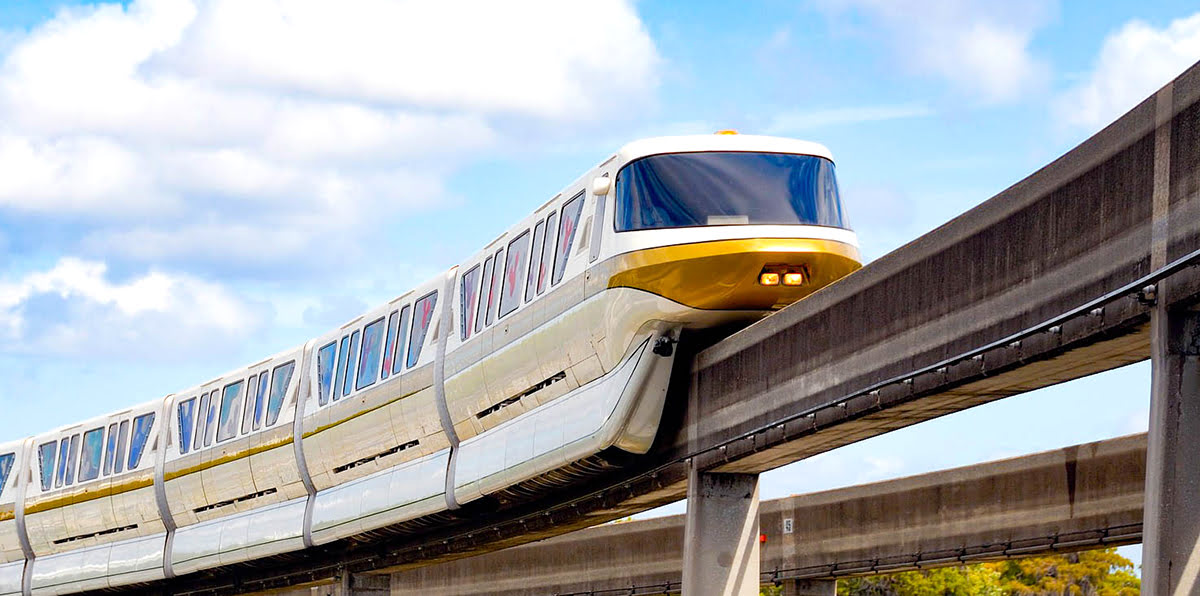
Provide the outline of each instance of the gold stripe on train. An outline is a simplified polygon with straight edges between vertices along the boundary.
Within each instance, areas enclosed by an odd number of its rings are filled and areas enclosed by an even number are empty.
[[[599,269],[601,275],[608,275],[608,288],[625,287],[646,291],[692,308],[707,310],[767,310],[781,308],[806,296],[861,267],[859,251],[852,245],[836,241],[815,239],[761,239],[757,238],[701,242],[646,249],[619,255],[605,262]],[[806,281],[800,286],[764,286],[759,283],[759,274],[768,266],[802,270]]]

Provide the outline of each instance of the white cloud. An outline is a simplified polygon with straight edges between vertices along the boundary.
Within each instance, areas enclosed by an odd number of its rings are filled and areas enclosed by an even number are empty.
[[[1029,45],[1035,31],[1046,23],[1054,10],[1054,3],[1048,0],[1012,0],[1007,3],[985,0],[818,0],[818,5],[836,15],[851,14],[865,20],[869,30],[863,37],[873,38],[882,33],[898,66],[918,74],[942,78],[966,94],[989,103],[1012,101],[1045,83],[1048,67],[1030,53]]]
[[[1108,124],[1149,96],[1200,59],[1200,12],[1189,17],[1176,20],[1161,30],[1140,21],[1129,22],[1105,40],[1091,72],[1081,84],[1065,92],[1055,103],[1055,112],[1064,123],[1092,131]]]
[[[319,241],[369,221],[373,227],[416,207],[446,203],[445,178],[473,157],[531,129],[566,135],[649,101],[657,83],[658,53],[629,1],[611,0],[603,6],[535,0],[512,3],[365,0],[352,5],[317,1],[235,0],[136,0],[130,4],[70,8],[12,42],[0,65],[0,210],[15,217],[76,222],[83,247],[109,257],[181,263],[194,255],[252,256],[258,261],[296,259]]]
[[[219,285],[189,276],[152,271],[121,282],[111,280],[105,263],[64,257],[48,270],[31,272],[0,281],[0,351],[18,354],[44,354],[173,359],[204,351],[256,331],[264,320],[263,308],[236,295]]]
[[[898,105],[861,106],[805,111],[788,112],[776,116],[767,126],[769,134],[789,135],[817,128],[901,119],[926,117],[935,113],[928,106],[920,104],[902,104]]]

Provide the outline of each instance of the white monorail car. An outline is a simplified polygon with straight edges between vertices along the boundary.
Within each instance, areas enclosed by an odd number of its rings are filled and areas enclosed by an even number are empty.
[[[160,400],[0,446],[0,595],[69,593],[145,582],[304,548],[406,522],[436,524],[440,514],[484,497],[510,502],[579,476],[607,452],[646,453],[657,434],[677,340],[682,330],[748,322],[801,298],[860,267],[856,238],[845,223],[829,152],[817,144],[779,138],[723,134],[648,139],[628,144],[461,264],[411,291],[305,344]]]

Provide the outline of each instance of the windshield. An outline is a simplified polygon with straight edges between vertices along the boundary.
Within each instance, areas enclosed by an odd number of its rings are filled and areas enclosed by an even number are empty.
[[[696,226],[763,224],[803,224],[849,228],[843,215],[832,162],[820,157],[790,154],[735,152],[708,152],[655,155],[632,162],[621,170],[616,181],[617,203],[615,227],[617,231]]]

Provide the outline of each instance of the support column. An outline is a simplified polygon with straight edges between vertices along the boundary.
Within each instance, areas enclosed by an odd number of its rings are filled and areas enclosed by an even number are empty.
[[[836,596],[836,580],[807,580],[789,579],[782,582],[782,592],[783,596]]]
[[[758,596],[760,578],[758,475],[752,474],[700,473],[694,468],[689,471],[682,591],[684,596]]]
[[[1160,303],[1152,316],[1152,383],[1144,510],[1142,586],[1145,594],[1152,596],[1188,596],[1200,594],[1200,432],[1200,313],[1188,310],[1169,310]]]

